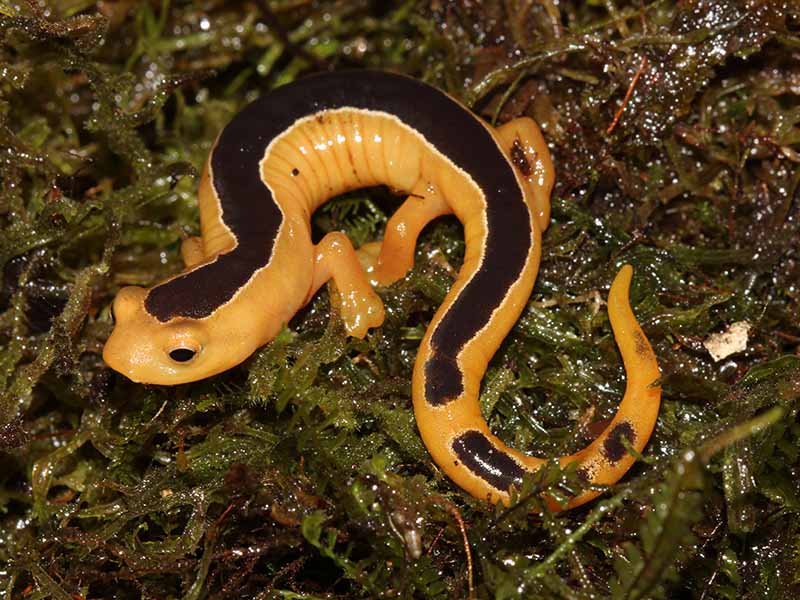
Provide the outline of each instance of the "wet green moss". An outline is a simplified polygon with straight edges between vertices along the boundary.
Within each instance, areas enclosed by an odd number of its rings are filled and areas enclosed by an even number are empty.
[[[274,0],[270,2],[0,1],[0,465],[0,588],[8,598],[464,598],[791,598],[800,595],[800,425],[796,419],[800,397],[800,101],[800,13],[792,2],[489,2],[479,3]],[[440,86],[495,123],[526,113],[541,123],[559,174],[535,294],[487,372],[480,404],[492,428],[511,445],[548,457],[583,447],[614,411],[624,389],[624,375],[602,302],[620,265],[634,264],[633,305],[662,365],[664,402],[656,431],[641,460],[603,499],[563,515],[547,512],[540,493],[565,501],[585,485],[579,472],[550,465],[525,481],[511,508],[488,506],[462,493],[437,470],[418,438],[410,405],[410,376],[417,345],[463,258],[463,241],[457,222],[445,218],[425,231],[411,275],[382,292],[388,320],[364,340],[347,339],[325,289],[273,341],[238,368],[206,381],[174,388],[135,385],[105,368],[99,353],[112,325],[109,304],[122,284],[149,285],[179,270],[179,241],[197,231],[196,178],[217,132],[248,100],[312,70],[365,66],[399,70]],[[376,237],[399,199],[382,189],[356,192],[323,207],[314,218],[317,234],[345,228],[358,244]],[[714,363],[702,342],[740,320],[751,324],[746,350]]]

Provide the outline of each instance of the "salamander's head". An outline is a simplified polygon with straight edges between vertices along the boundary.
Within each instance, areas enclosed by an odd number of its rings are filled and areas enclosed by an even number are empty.
[[[113,305],[115,327],[103,350],[104,361],[112,368],[136,382],[166,385],[174,385],[203,379],[232,367],[246,359],[255,349],[253,342],[234,330],[223,327],[211,320],[176,318],[166,322],[161,322],[145,310],[144,301],[149,290],[139,287],[125,287],[119,291]]]

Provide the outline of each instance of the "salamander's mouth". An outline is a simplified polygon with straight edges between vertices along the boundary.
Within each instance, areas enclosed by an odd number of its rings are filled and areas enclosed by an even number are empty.
[[[178,368],[181,365],[163,364],[159,360],[160,356],[159,351],[144,335],[125,335],[118,326],[107,340],[103,350],[103,360],[112,369],[124,375],[134,382],[141,383],[164,385],[173,385],[198,378],[188,377],[187,370]]]
[[[109,367],[125,376],[135,383],[162,385],[170,386],[195,381],[201,379],[206,376],[192,369],[176,368],[170,365],[160,364],[148,356],[146,362],[136,361],[136,355],[117,351],[117,346],[110,337],[103,350],[103,359]]]
[[[142,383],[140,369],[136,369],[136,362],[129,346],[120,340],[120,336],[116,328],[104,345],[103,352],[103,359],[107,366],[116,371],[124,375],[136,383]]]

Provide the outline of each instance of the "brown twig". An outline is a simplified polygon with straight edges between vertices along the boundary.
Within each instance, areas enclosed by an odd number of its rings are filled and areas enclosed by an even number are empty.
[[[445,530],[445,527],[441,527],[431,543],[430,544],[427,551],[426,552],[427,555],[430,555],[437,542],[438,542]]]
[[[800,337],[780,331],[775,331],[774,334],[779,337],[783,339],[792,343],[800,343]]]
[[[607,134],[611,134],[616,127],[632,95],[636,85],[647,64],[647,60],[646,56],[643,56],[640,62],[640,64],[626,92],[621,105],[618,109],[611,124],[606,131]]]
[[[231,503],[226,508],[216,520],[210,528],[207,534],[213,538],[217,535],[220,527],[222,523],[230,512],[235,508],[235,504]]]
[[[448,509],[456,520],[458,524],[462,537],[467,561],[468,579],[468,596],[469,600],[474,599],[473,566],[471,552],[464,522],[457,507],[448,503]]]

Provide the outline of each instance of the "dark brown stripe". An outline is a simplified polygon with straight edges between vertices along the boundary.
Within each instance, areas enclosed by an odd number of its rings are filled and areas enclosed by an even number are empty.
[[[230,300],[241,287],[247,283],[256,270],[269,264],[273,242],[283,221],[280,210],[260,177],[258,165],[270,141],[302,118],[324,110],[348,107],[387,112],[418,132],[439,151],[471,176],[486,195],[488,234],[483,264],[437,327],[430,341],[438,358],[425,373],[449,394],[464,387],[460,371],[442,365],[453,364],[465,342],[484,326],[522,270],[532,241],[528,211],[511,167],[484,126],[471,113],[439,90],[411,78],[383,72],[365,70],[319,74],[281,87],[255,101],[239,113],[221,133],[211,158],[214,185],[222,206],[224,223],[238,239],[238,246],[215,261],[152,289],[145,301],[146,309],[162,323],[176,317],[205,318]],[[448,401],[433,388],[429,401],[435,404]]]
[[[440,353],[434,352],[424,365],[425,375],[425,395],[427,402],[438,407],[453,400],[463,393],[463,382],[461,373],[455,359],[444,356]]]
[[[609,434],[603,444],[603,455],[610,463],[615,463],[622,459],[627,453],[626,442],[632,446],[636,438],[635,430],[629,421],[620,421]]]
[[[471,472],[502,492],[507,492],[511,485],[520,486],[525,471],[516,461],[505,453],[497,449],[482,432],[471,430],[454,439],[452,448],[461,461]]]
[[[511,148],[511,154],[512,160],[521,173],[526,177],[530,176],[532,172],[532,168],[526,156],[518,137],[514,141]]]

